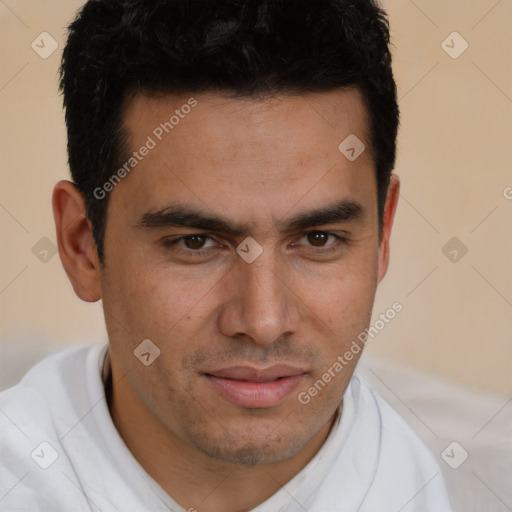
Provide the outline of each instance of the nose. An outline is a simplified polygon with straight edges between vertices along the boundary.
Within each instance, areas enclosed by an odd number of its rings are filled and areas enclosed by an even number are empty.
[[[252,263],[247,263],[240,258],[225,284],[225,295],[219,319],[220,328],[223,334],[232,337],[248,337],[253,344],[263,347],[269,346],[284,335],[290,335],[297,330],[299,322],[299,307],[298,300],[291,287],[285,271],[278,263],[275,257],[264,253]]]

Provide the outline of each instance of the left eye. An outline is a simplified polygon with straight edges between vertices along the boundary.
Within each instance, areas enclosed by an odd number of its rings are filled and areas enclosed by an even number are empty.
[[[331,233],[320,231],[313,231],[304,234],[301,238],[301,242],[305,239],[310,246],[315,247],[329,247],[338,241],[341,238]],[[330,239],[331,243],[327,243]]]
[[[205,245],[208,240],[211,244],[214,242],[212,238],[206,235],[198,234],[188,235],[175,240],[175,242],[181,242],[187,249],[194,250],[199,250],[211,247],[211,245],[209,246]]]

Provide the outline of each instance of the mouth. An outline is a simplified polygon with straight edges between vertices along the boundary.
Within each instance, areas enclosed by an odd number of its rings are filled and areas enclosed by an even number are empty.
[[[276,365],[268,368],[261,369],[245,366],[238,366],[220,369],[204,375],[211,387],[226,400],[238,406],[246,408],[265,408],[277,406],[285,400],[299,385],[306,375],[305,369],[284,365]]]

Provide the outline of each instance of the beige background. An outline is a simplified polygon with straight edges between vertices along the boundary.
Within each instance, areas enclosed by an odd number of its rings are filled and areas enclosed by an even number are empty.
[[[417,366],[454,381],[510,395],[512,391],[512,198],[512,165],[512,1],[494,0],[389,0],[384,3],[389,11],[402,118],[397,169],[402,181],[402,192],[394,229],[390,269],[377,294],[374,319],[399,300],[405,309],[368,344],[368,352]],[[50,200],[53,183],[68,176],[61,98],[57,95],[57,72],[66,26],[82,2],[73,0],[0,0],[0,153],[1,157],[0,218],[2,245],[0,256],[0,332],[1,368],[8,368],[11,347],[33,346],[34,340],[59,346],[105,339],[101,304],[85,304],[76,298],[56,255],[43,264],[31,250],[44,236],[55,242]],[[30,46],[44,30],[59,42],[59,49],[43,60]],[[456,30],[470,46],[455,60],[444,51],[441,43]],[[441,250],[453,236],[457,237],[469,251],[453,263]],[[446,39],[453,53],[461,48],[461,40],[453,36]]]

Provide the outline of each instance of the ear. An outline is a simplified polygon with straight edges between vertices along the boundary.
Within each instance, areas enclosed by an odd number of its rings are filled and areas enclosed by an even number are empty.
[[[86,215],[85,203],[82,195],[71,182],[63,180],[57,183],[54,189],[52,201],[60,259],[77,296],[87,302],[95,302],[101,298],[100,275],[100,265],[93,237],[91,224]]]
[[[387,192],[387,193],[383,219],[382,234],[379,245],[378,268],[378,283],[382,280],[387,271],[389,263],[389,243],[393,221],[399,196],[400,186],[400,182],[398,176],[392,172]]]

